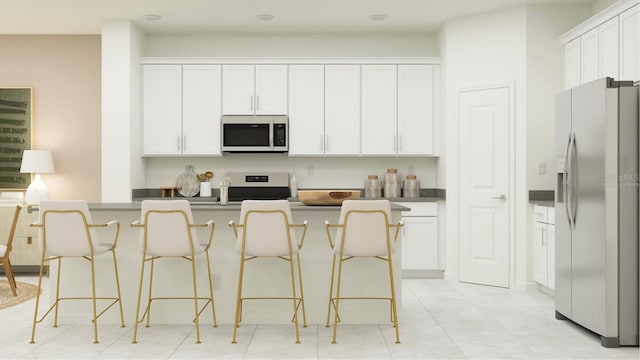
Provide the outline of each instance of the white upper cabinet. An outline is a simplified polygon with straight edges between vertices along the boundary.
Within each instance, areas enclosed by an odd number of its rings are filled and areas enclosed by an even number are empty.
[[[289,156],[301,156],[324,155],[324,65],[290,65],[289,71]]]
[[[142,106],[143,126],[143,155],[181,155],[182,149],[182,65],[144,65],[143,70],[143,84],[144,88]]]
[[[618,17],[614,17],[597,28],[598,32],[599,50],[599,77],[611,77],[617,79],[619,78],[618,69],[619,57],[618,22]]]
[[[565,88],[569,89],[570,88],[577,86],[581,84],[581,42],[580,37],[569,42],[565,46]]]
[[[287,113],[287,65],[223,65],[223,109],[223,113],[229,115],[282,115]]]
[[[434,151],[433,141],[434,135],[435,100],[434,77],[435,67],[431,65],[398,65],[398,155],[431,155]]]
[[[287,65],[256,65],[255,94],[255,113],[261,115],[283,115],[287,114]]]
[[[360,65],[325,65],[325,155],[360,155],[360,88],[361,84],[360,77]]]
[[[598,29],[596,28],[581,36],[581,79],[582,83],[590,82],[599,78],[599,68],[598,57],[599,53],[598,48],[599,43],[598,40]]]
[[[563,35],[560,39],[565,48],[565,87],[570,88],[602,77],[611,77],[617,80],[626,80],[636,81],[640,80],[640,7],[636,0],[620,0],[609,7]]]
[[[221,155],[220,139],[221,97],[221,65],[183,65],[183,112],[182,116],[183,150],[183,155]]]
[[[143,155],[151,156],[198,155],[220,155],[220,127],[221,105],[220,100],[221,74],[220,65],[160,65],[144,65],[143,70]]]
[[[397,65],[362,65],[362,129],[361,133],[362,155],[396,155],[398,142],[397,130]]]
[[[620,80],[631,80],[635,81],[640,80],[640,5],[637,5],[621,14],[619,18],[620,38]]]

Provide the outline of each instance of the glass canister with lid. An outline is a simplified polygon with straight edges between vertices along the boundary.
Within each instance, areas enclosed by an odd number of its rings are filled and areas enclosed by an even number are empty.
[[[389,168],[391,169],[387,169],[387,173],[385,174],[384,187],[384,198],[396,198],[400,197],[401,191],[401,180],[399,174],[397,173],[397,169]]]
[[[381,198],[381,188],[380,181],[377,175],[369,175],[365,181],[364,192],[365,198]]]
[[[408,198],[415,198],[419,197],[420,189],[420,183],[418,179],[417,181],[416,175],[407,175],[407,177],[404,183],[404,190],[403,197]]]

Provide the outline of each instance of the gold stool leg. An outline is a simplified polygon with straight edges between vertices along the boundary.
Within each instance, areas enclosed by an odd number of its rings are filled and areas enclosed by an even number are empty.
[[[237,297],[233,333],[232,343],[235,344],[237,343],[236,339],[237,333],[237,329],[239,325],[240,311],[241,306],[242,284],[243,280],[244,264],[245,261],[243,253],[240,260],[240,267],[238,283]]]
[[[132,344],[137,344],[137,333],[139,321],[140,303],[143,283],[145,264],[145,256],[143,252],[142,257],[139,286],[137,300],[136,313],[134,323],[134,331],[133,335]]]
[[[89,258],[91,270],[92,299],[93,316],[94,338],[94,344],[99,343],[98,339],[97,320],[97,307],[96,300],[95,277],[95,266],[93,254]]]
[[[7,256],[3,261],[2,263],[5,271],[5,275],[7,276],[8,281],[10,285],[11,291],[14,297],[17,296],[17,287],[14,274],[12,268],[10,261],[10,260]]]
[[[391,296],[392,307],[394,324],[396,336],[396,344],[400,344],[399,332],[396,301],[395,292],[395,287],[393,273],[393,267],[392,263],[391,256],[389,256],[388,263],[390,280]]]
[[[215,308],[214,300],[213,285],[212,283],[211,274],[210,257],[208,252],[209,251],[205,252],[207,264],[208,273],[209,287],[210,291],[211,305],[213,317],[213,327],[217,327],[217,322]]]
[[[305,306],[303,290],[303,286],[301,270],[301,266],[299,254],[297,254],[298,277],[299,279],[300,291],[301,297],[300,295],[302,309],[303,319],[303,327],[307,327],[306,313]]]
[[[329,295],[328,306],[326,322],[326,327],[329,327],[330,311],[331,313],[332,300],[333,294],[334,280],[335,268],[336,256],[335,254],[333,255],[332,268],[330,286],[330,291]]]
[[[335,303],[334,325],[333,332],[333,338],[332,343],[336,344],[337,326],[338,321],[339,303],[340,296],[341,280],[342,265],[343,261],[342,257],[341,255],[339,260],[338,267],[338,274],[336,294]]]
[[[196,336],[196,344],[201,344],[200,337],[199,323],[198,300],[197,289],[196,274],[195,257],[192,250],[191,260],[192,270],[193,289],[195,318]]]
[[[289,259],[290,267],[291,282],[292,290],[292,298],[294,314],[294,322],[296,337],[296,344],[300,344],[299,333],[298,318],[297,311],[296,294],[294,274],[293,258],[291,255]]]
[[[43,271],[44,263],[44,254],[43,252],[41,259],[40,269],[39,274],[38,285],[37,289],[35,309],[34,314],[30,344],[34,344],[35,342],[34,337],[35,339],[35,332],[37,320],[38,311],[39,303],[41,288]]]
[[[155,258],[152,257],[151,260],[149,285],[148,298],[146,310],[146,323],[145,327],[150,327],[151,304],[152,300],[152,295],[153,279],[155,263]]]
[[[56,297],[55,306],[54,319],[54,323],[53,328],[58,327],[58,319],[59,299],[60,279],[62,278],[60,277],[61,271],[61,257],[58,257],[57,281],[56,286]]]
[[[123,311],[122,299],[121,294],[119,279],[119,276],[117,264],[115,252],[116,251],[112,249],[111,251],[113,256],[114,269],[116,284],[118,300],[120,313],[121,321],[121,327],[125,327]]]

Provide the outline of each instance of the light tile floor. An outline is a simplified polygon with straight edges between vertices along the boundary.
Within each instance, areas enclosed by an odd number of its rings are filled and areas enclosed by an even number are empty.
[[[554,320],[554,305],[552,297],[535,289],[506,289],[429,279],[406,279],[402,281],[403,297],[402,311],[399,316],[401,344],[395,344],[394,330],[390,324],[370,325],[348,325],[348,314],[343,314],[343,324],[338,327],[338,344],[331,344],[331,328],[316,324],[301,329],[301,344],[295,345],[293,327],[289,325],[257,325],[245,324],[239,329],[238,344],[231,344],[231,325],[222,325],[217,328],[201,326],[202,344],[195,344],[194,327],[189,325],[153,325],[149,328],[142,327],[137,345],[131,344],[133,326],[100,325],[100,344],[92,344],[92,328],[91,324],[82,325],[38,326],[35,345],[29,343],[34,300],[0,311],[0,358],[5,359],[466,359],[640,359],[639,348],[626,348],[608,349],[601,347],[599,337],[569,322]],[[35,283],[34,277],[20,277],[19,281]],[[49,296],[45,286],[45,299]]]

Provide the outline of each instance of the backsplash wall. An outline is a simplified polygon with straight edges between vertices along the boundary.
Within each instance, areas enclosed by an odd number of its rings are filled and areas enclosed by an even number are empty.
[[[185,166],[193,165],[197,174],[207,171],[215,172],[212,182],[213,187],[217,187],[227,171],[266,171],[291,172],[295,170],[299,188],[363,188],[364,182],[368,175],[377,175],[382,178],[388,168],[397,168],[400,175],[404,180],[408,174],[415,174],[420,181],[422,188],[436,188],[436,180],[437,158],[415,157],[382,157],[378,158],[362,157],[299,157],[291,158],[284,154],[228,154],[222,157],[212,158],[198,158],[194,157],[176,158],[144,158],[144,162],[147,188],[155,188],[174,185],[178,176],[185,171]]]

